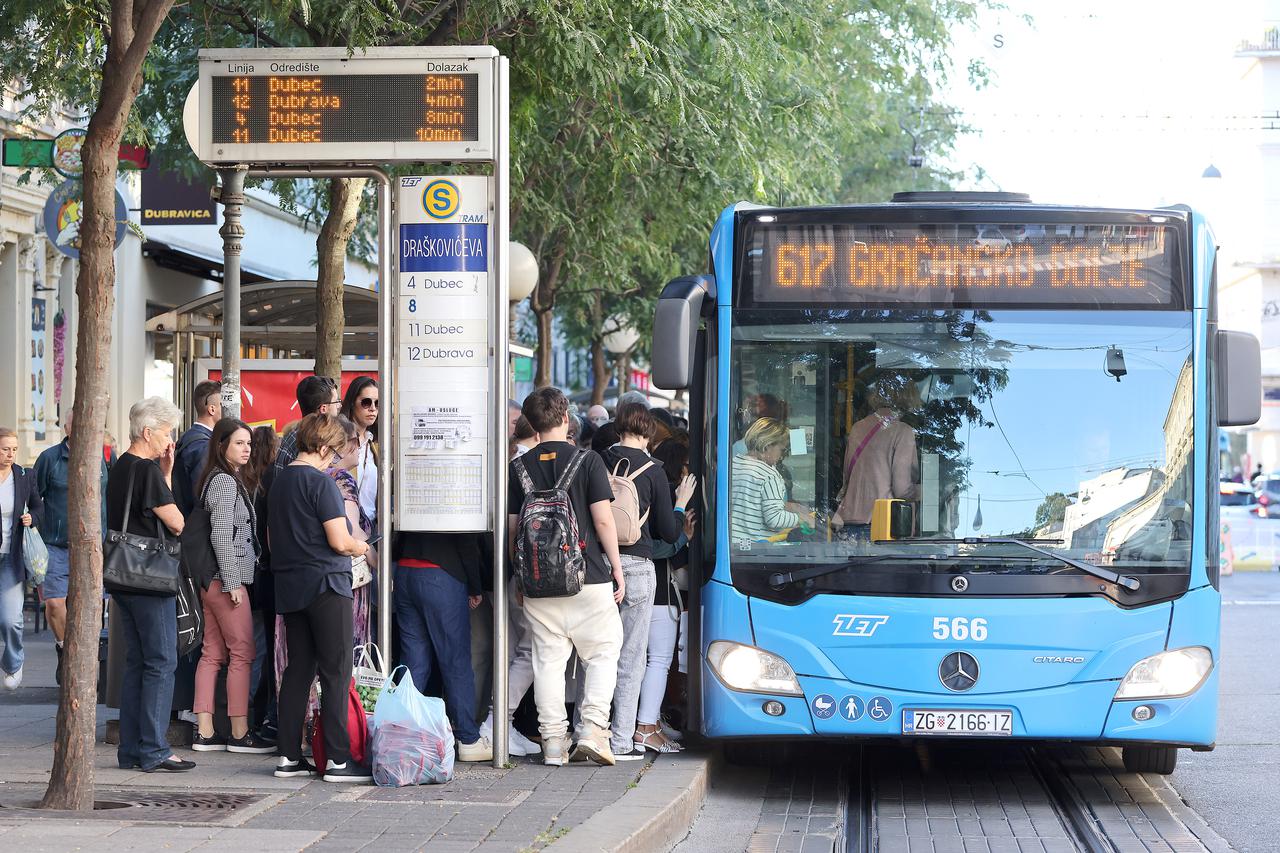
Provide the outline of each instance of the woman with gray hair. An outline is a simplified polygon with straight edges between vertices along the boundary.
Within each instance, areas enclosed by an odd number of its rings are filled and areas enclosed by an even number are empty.
[[[140,767],[144,772],[191,770],[196,764],[176,757],[169,748],[166,737],[177,659],[177,617],[174,597],[113,592],[113,612],[126,642],[126,665],[120,701],[118,764],[124,770]],[[130,445],[109,472],[107,487],[107,528],[150,536],[180,535],[185,522],[170,489],[174,458],[173,431],[182,417],[176,406],[160,397],[150,397],[132,405],[129,415]]]

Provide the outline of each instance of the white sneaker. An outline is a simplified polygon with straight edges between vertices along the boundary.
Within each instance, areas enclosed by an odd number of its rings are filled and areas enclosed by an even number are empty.
[[[468,762],[476,762],[491,761],[493,757],[492,745],[490,739],[482,735],[476,742],[469,744],[458,743],[456,755],[459,761]]]
[[[19,667],[17,671],[11,674],[6,673],[3,677],[3,686],[5,690],[12,692],[18,690],[21,685],[23,676],[23,668]]]
[[[542,750],[540,745],[526,737],[512,725],[509,730],[509,754],[515,756],[535,756],[541,754]]]
[[[479,726],[479,733],[482,738],[492,741],[492,735],[493,715],[491,711],[490,713],[486,718]]]
[[[564,736],[556,737],[548,737],[544,736],[542,746],[544,757],[543,765],[552,766],[562,766],[566,763],[569,744],[568,738]]]

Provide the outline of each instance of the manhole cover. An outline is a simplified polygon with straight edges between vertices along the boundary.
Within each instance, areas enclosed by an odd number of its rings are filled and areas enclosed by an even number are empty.
[[[196,823],[212,823],[222,821],[237,811],[260,801],[267,795],[203,792],[152,792],[111,790],[100,792],[92,814],[68,811],[36,810],[36,802],[16,802],[0,805],[7,812],[29,812],[30,816],[46,818],[154,821]]]

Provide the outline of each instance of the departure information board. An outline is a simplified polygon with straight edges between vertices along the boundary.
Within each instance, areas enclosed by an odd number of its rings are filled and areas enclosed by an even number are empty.
[[[321,162],[370,163],[455,160],[478,161],[489,159],[493,150],[493,87],[496,52],[489,48],[468,48],[468,56],[451,55],[443,48],[389,49],[349,55],[342,49],[305,50],[202,50],[199,107],[199,152],[204,162],[278,164]]]
[[[374,141],[431,142],[475,142],[479,135],[478,77],[474,74],[417,74],[367,75],[310,75],[218,76],[211,79],[212,111],[212,140],[216,143],[360,143]]]
[[[1078,305],[1168,308],[1182,307],[1177,229],[1169,225],[1063,223],[786,223],[753,221],[746,225],[742,274],[744,304],[849,307],[855,305],[956,305],[980,307],[987,304],[1057,307]]]

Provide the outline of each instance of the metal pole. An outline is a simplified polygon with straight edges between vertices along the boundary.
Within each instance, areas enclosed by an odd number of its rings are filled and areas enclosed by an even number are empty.
[[[393,301],[396,290],[392,277],[393,246],[391,233],[393,212],[390,176],[381,169],[372,167],[254,169],[248,174],[256,178],[368,178],[377,182],[378,204],[379,335],[379,377],[382,408],[380,416],[382,453],[379,461],[377,510],[379,527],[385,538],[378,552],[378,610],[377,641],[385,656],[390,656],[392,589],[391,565],[392,499],[393,468],[395,457],[396,416],[393,359]]]
[[[494,768],[501,768],[508,762],[509,738],[506,570],[507,520],[508,409],[509,341],[509,138],[508,61],[506,57],[498,57],[494,105],[495,144],[493,185],[494,217],[493,255],[496,284],[493,295],[493,324],[489,334],[493,342],[491,386],[493,390],[493,435],[491,439],[492,460],[493,540],[494,567],[492,704],[494,709],[493,742]]]
[[[219,232],[223,239],[223,324],[224,328],[221,359],[221,397],[224,416],[238,418],[240,413],[240,357],[241,347],[240,332],[241,312],[240,279],[241,241],[245,234],[241,221],[247,167],[243,165],[218,168],[221,180],[219,198],[224,208],[224,221]]]

